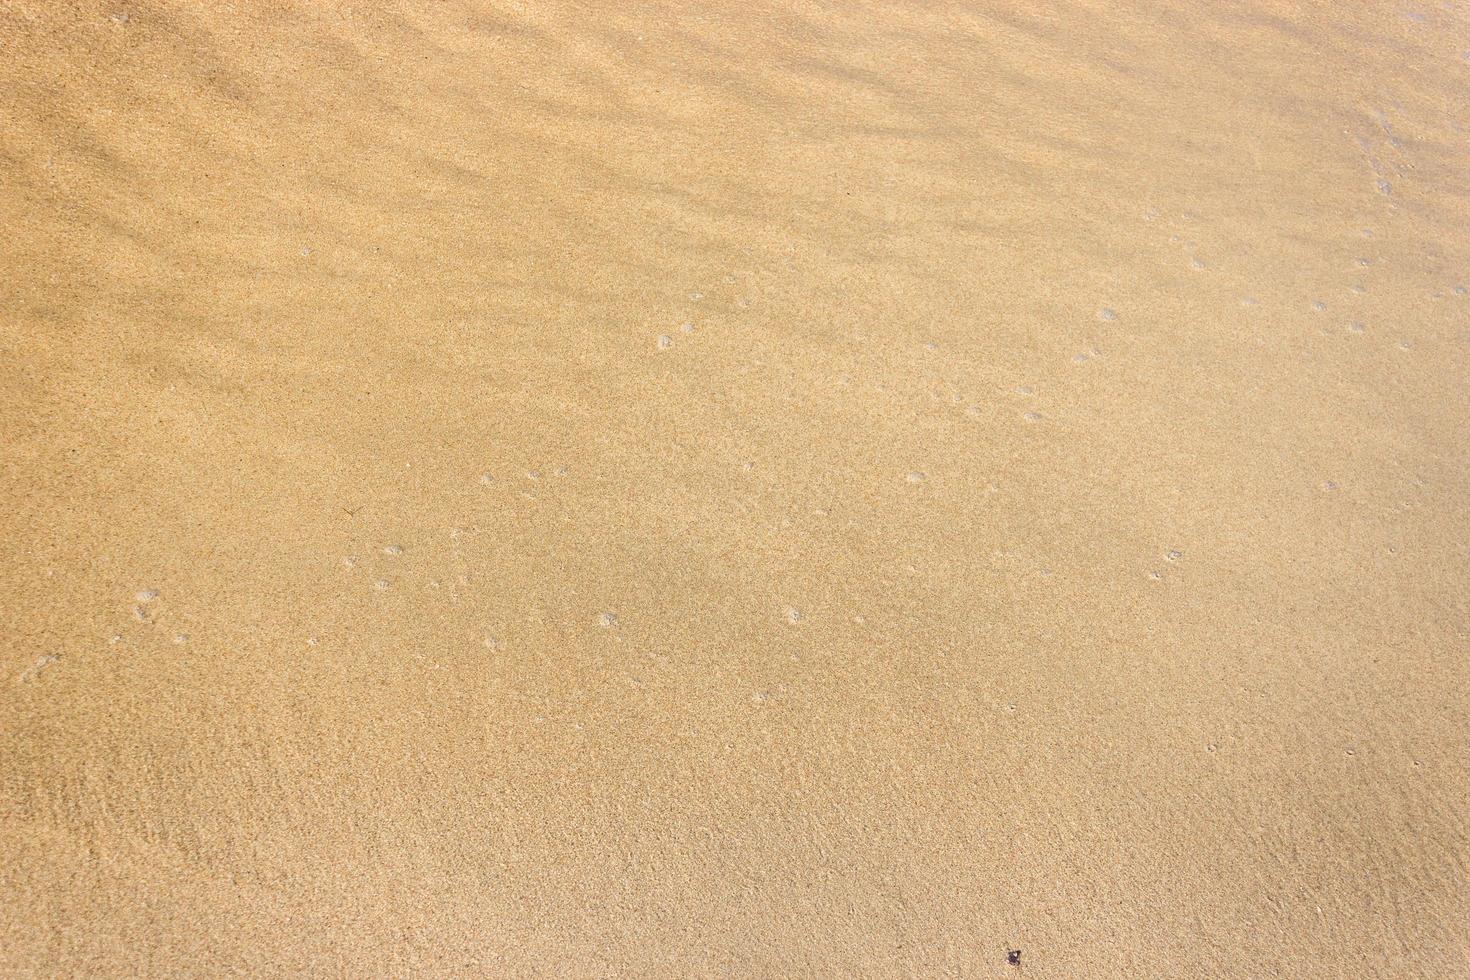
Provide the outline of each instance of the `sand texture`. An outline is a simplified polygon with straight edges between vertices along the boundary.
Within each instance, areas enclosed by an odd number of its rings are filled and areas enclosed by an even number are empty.
[[[0,977],[583,977],[1470,978],[1470,7],[1456,2],[565,3],[0,0],[0,587]]]

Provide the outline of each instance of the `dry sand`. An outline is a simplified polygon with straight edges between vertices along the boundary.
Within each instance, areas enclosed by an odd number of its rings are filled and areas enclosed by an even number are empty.
[[[0,699],[0,972],[7,976],[1470,977],[1470,297],[1470,17],[1463,3],[867,4],[185,3],[6,0],[0,7],[0,339],[5,618]]]

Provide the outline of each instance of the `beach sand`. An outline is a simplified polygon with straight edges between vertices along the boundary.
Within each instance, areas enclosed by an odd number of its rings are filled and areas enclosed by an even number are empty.
[[[186,3],[13,0],[0,8],[0,373],[5,613],[0,665],[0,973],[6,976],[1470,977],[1470,15],[1462,3],[952,4]]]

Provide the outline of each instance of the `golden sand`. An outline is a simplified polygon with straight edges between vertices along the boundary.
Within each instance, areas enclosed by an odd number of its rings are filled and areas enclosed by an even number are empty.
[[[159,3],[10,0],[0,6],[0,337],[5,619],[0,660],[0,975],[51,976],[1470,977],[1470,13],[1454,3],[1001,2],[990,4]]]

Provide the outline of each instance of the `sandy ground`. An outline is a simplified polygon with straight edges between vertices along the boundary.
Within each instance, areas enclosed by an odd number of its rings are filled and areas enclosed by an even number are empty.
[[[3,0],[0,15],[0,351],[5,609],[0,684],[0,972],[7,976],[1466,977],[1470,960],[1470,14],[1463,3],[886,4],[186,3]]]

